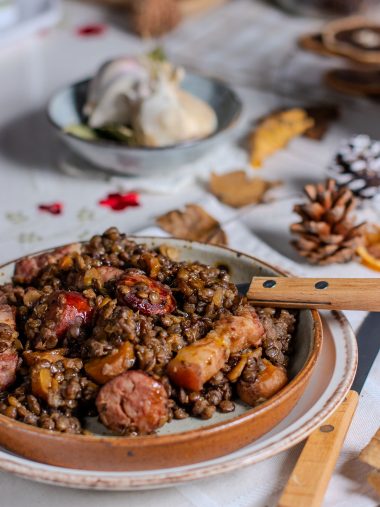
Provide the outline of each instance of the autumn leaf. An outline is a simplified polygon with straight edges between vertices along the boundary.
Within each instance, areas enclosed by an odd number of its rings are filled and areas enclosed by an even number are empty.
[[[227,245],[227,237],[220,224],[215,218],[210,215],[200,206],[196,204],[188,204],[183,211],[179,210],[172,210],[156,219],[157,224],[164,230],[173,236],[182,239],[198,241],[212,244]]]
[[[210,191],[223,203],[233,207],[238,208],[247,205],[261,202],[268,190],[280,184],[278,181],[267,181],[257,177],[253,178],[249,178],[245,171],[235,171],[219,175],[212,173],[210,178],[209,185]]]

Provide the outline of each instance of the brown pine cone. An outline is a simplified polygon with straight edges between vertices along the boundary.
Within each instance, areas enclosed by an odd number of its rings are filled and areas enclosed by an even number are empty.
[[[159,36],[173,29],[179,23],[181,18],[177,0],[130,0],[130,18],[132,27],[137,33],[143,37],[152,37]]]
[[[310,263],[322,265],[347,262],[353,259],[357,247],[362,244],[365,227],[364,223],[355,226],[355,219],[352,213],[356,206],[356,201],[351,191],[346,188],[338,188],[334,180],[330,179],[324,184],[306,185],[304,189],[308,202],[294,206],[294,210],[301,218],[301,222],[292,224],[290,228],[292,233],[299,235],[297,240],[291,242],[301,256],[305,257]]]

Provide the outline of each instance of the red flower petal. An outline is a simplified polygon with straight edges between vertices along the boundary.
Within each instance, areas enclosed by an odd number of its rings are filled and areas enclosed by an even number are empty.
[[[84,25],[77,28],[76,32],[78,36],[85,37],[98,36],[102,35],[105,31],[106,30],[106,26],[102,24],[87,24],[89,25]]]
[[[63,209],[63,204],[59,202],[54,202],[56,203],[48,204],[41,204],[37,206],[40,211],[47,212],[54,215],[58,215],[62,213]]]
[[[99,201],[99,204],[102,206],[108,207],[115,211],[120,211],[130,207],[140,206],[139,198],[139,194],[135,192],[130,192],[123,194],[118,193],[114,193],[108,194],[106,198]]]

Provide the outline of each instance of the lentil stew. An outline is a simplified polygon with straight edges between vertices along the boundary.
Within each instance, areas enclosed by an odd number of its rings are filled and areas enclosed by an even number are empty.
[[[112,433],[132,436],[151,433],[170,420],[191,417],[210,419],[216,412],[233,412],[237,398],[254,407],[268,399],[288,382],[287,370],[297,318],[297,312],[267,308],[254,308],[240,295],[224,269],[176,259],[176,251],[163,245],[154,250],[136,243],[114,228],[82,244],[75,244],[17,262],[12,283],[0,286],[0,413],[24,423],[59,432],[86,433],[87,416],[96,416]]]

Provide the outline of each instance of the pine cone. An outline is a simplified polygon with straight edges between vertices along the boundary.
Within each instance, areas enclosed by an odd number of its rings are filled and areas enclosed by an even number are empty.
[[[179,22],[181,18],[177,0],[130,0],[130,18],[132,27],[137,33],[143,37],[152,37],[159,36],[173,29]]]
[[[363,199],[372,198],[379,194],[380,188],[380,141],[371,140],[369,136],[365,135],[359,135],[343,142],[329,171],[332,177],[336,180],[338,185],[347,187],[357,196]]]
[[[295,206],[294,210],[303,220],[290,226],[291,232],[300,235],[299,239],[292,242],[299,254],[307,259],[310,263],[323,265],[348,262],[353,258],[356,248],[362,243],[364,234],[365,224],[354,225],[355,220],[352,213],[356,206],[356,201],[351,191],[345,188],[338,189],[335,180],[329,179],[325,184],[311,185],[306,185],[304,190],[309,202]]]

